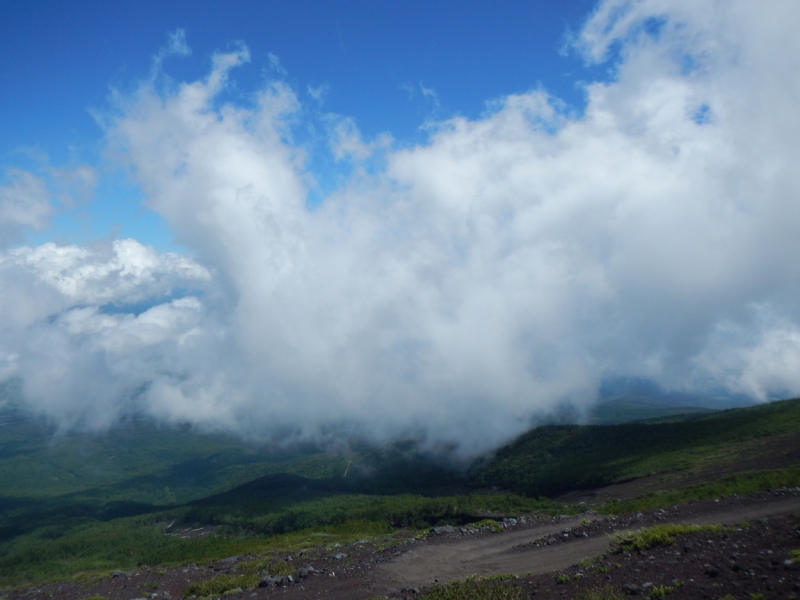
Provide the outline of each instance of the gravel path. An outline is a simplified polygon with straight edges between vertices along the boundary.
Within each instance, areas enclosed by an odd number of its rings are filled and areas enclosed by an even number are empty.
[[[591,534],[586,532],[590,537],[574,537],[575,530],[580,530],[580,519],[571,519],[490,536],[462,537],[453,543],[429,545],[416,548],[376,567],[374,575],[377,580],[383,578],[410,588],[464,579],[473,575],[484,576],[500,574],[540,574],[562,570],[585,559],[606,553],[610,547],[610,536],[605,532]],[[800,497],[790,496],[769,502],[753,504],[743,499],[739,504],[734,499],[723,503],[705,503],[697,513],[682,507],[677,515],[671,517],[667,512],[658,522],[684,522],[701,525],[710,524],[736,524],[766,517],[800,512]],[[543,538],[545,542],[538,546],[534,544]],[[548,539],[566,543],[547,543]],[[596,521],[596,517],[585,517],[586,520]]]

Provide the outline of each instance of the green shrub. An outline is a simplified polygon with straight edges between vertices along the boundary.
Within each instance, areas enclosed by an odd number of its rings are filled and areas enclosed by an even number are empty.
[[[468,582],[454,582],[444,585],[434,585],[429,594],[424,597],[428,600],[527,600],[527,595],[522,588],[513,584],[496,580]]]
[[[204,581],[198,581],[189,583],[186,588],[183,595],[187,598],[193,595],[200,598],[219,597],[232,590],[258,586],[260,579],[259,574],[249,574],[233,575],[223,574]]]
[[[664,524],[632,531],[624,531],[614,534],[611,539],[616,552],[628,552],[636,550],[644,550],[659,546],[674,545],[676,536],[702,531],[718,532],[722,530],[722,526],[710,525],[672,524]]]
[[[610,585],[605,585],[591,588],[582,592],[575,597],[575,600],[623,600],[623,595]]]

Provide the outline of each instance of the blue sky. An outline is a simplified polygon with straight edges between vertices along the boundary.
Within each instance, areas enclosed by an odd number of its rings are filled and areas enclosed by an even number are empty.
[[[541,86],[579,112],[586,101],[582,82],[604,77],[609,67],[590,67],[568,43],[569,36],[580,29],[594,6],[590,1],[429,2],[319,1],[306,0],[294,2],[244,1],[232,6],[212,1],[74,2],[37,1],[0,4],[0,89],[0,114],[5,115],[0,141],[1,164],[34,168],[67,166],[83,163],[105,167],[103,133],[95,117],[110,110],[108,99],[111,89],[129,90],[152,73],[153,58],[176,30],[183,30],[192,55],[164,59],[163,73],[177,81],[197,79],[207,72],[213,54],[244,42],[250,50],[251,62],[237,70],[227,94],[243,101],[268,79],[284,79],[307,105],[307,111],[351,116],[367,139],[389,131],[399,145],[425,140],[424,123],[457,115],[478,118],[491,100]],[[160,246],[171,247],[164,223],[138,206],[141,196],[120,177],[106,172],[94,198],[78,214],[60,215],[51,234],[65,241],[110,235],[132,235]],[[341,170],[312,144],[321,181],[328,169]],[[309,95],[309,89],[322,91],[320,103]]]
[[[278,435],[317,440],[334,432],[378,439],[412,434],[474,454],[503,442],[566,404],[585,414],[612,381],[635,381],[668,397],[739,398],[760,402],[800,394],[800,173],[800,75],[800,5],[794,0],[599,0],[567,2],[35,2],[0,4],[0,382],[16,377],[30,406],[66,428],[101,429],[130,413],[252,436]]]

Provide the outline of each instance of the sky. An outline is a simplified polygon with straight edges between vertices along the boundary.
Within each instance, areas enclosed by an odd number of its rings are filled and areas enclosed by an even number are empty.
[[[468,455],[496,447],[565,405],[585,414],[610,380],[647,381],[667,392],[764,400],[800,395],[800,217],[798,159],[800,80],[800,6],[791,0],[648,0],[461,2],[136,2],[34,2],[0,2],[0,379],[20,382],[27,405],[64,429],[101,430],[132,414],[260,438],[327,442],[354,436],[380,441],[409,435]]]

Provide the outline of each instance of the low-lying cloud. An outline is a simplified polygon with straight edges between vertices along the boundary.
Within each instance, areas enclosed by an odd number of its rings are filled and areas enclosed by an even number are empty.
[[[403,148],[360,138],[352,121],[346,121],[347,145],[332,127],[331,153],[355,161],[351,180],[317,207],[309,207],[305,151],[291,141],[292,124],[304,118],[304,107],[286,84],[269,84],[248,106],[220,101],[227,80],[248,57],[247,48],[216,56],[207,78],[161,90],[153,81],[119,101],[105,124],[111,156],[125,164],[146,195],[148,207],[162,215],[195,258],[157,252],[130,239],[92,248],[53,245],[9,250],[0,256],[0,375],[21,377],[30,403],[68,426],[103,427],[126,411],[260,436],[318,437],[341,431],[383,439],[395,435],[418,435],[471,452],[487,449],[526,429],[534,418],[568,402],[580,408],[592,404],[604,378],[643,377],[676,390],[722,390],[760,400],[800,393],[800,190],[799,157],[800,41],[794,31],[800,8],[795,2],[609,0],[601,3],[574,44],[591,62],[617,55],[614,81],[588,84],[586,110],[575,116],[540,89],[492,101],[481,119],[454,117],[435,126],[426,144]],[[20,182],[0,191],[0,211],[13,204]],[[6,223],[37,224],[48,212],[38,209]],[[125,305],[148,303],[147,310],[126,312]]]

